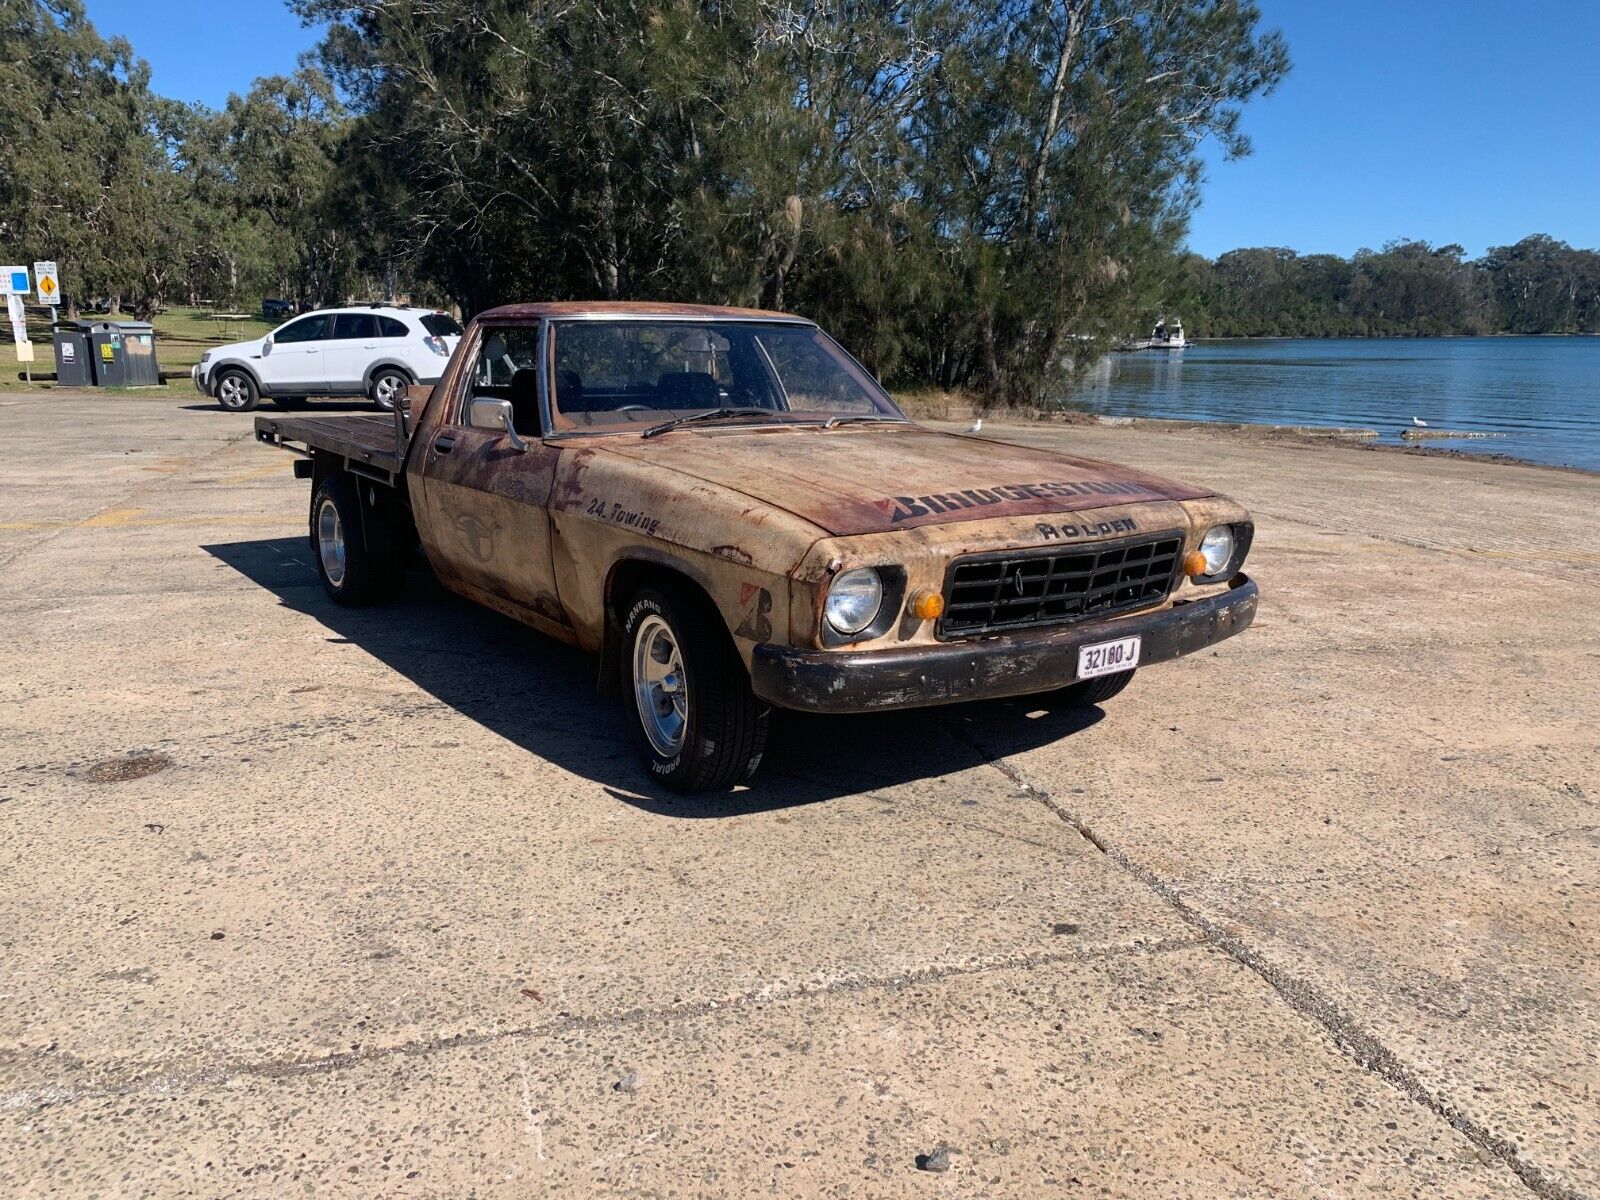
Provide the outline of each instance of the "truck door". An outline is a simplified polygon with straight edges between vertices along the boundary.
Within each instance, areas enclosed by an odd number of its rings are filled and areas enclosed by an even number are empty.
[[[448,584],[453,580],[507,602],[538,625],[568,627],[556,595],[548,508],[559,450],[543,440],[537,392],[538,328],[526,327],[483,328],[472,367],[454,380],[437,425],[425,432],[420,501],[415,503],[417,521],[432,564]],[[515,425],[528,448],[519,451],[504,431],[471,427],[468,422],[471,400],[477,396],[511,400],[516,414]]]

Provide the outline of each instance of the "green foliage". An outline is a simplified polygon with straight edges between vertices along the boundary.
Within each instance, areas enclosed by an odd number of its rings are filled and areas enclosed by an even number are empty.
[[[1468,262],[1460,245],[1434,247],[1422,241],[1394,241],[1379,252],[1360,250],[1350,260],[1330,255],[1299,255],[1289,249],[1258,248],[1230,251],[1212,262],[1192,255],[1179,262],[1167,309],[1181,314],[1192,333],[1199,336],[1427,336],[1494,333],[1571,333],[1600,331],[1600,253],[1572,248],[1545,235],[1532,235],[1513,246],[1493,248],[1483,258]]]
[[[1240,154],[1239,106],[1274,85],[1288,66],[1280,37],[1259,33],[1257,8],[1239,0],[1043,0],[1024,2],[841,0],[784,5],[770,0],[599,0],[576,4],[515,0],[294,0],[303,17],[333,23],[320,57],[356,110],[349,142],[371,185],[369,224],[397,232],[392,250],[413,274],[438,281],[469,310],[525,297],[685,297],[787,308],[821,317],[885,376],[980,388],[995,401],[1033,400],[1090,331],[1108,337],[1158,291],[1196,195],[1198,142],[1210,135]]]
[[[148,90],[148,70],[124,39],[103,40],[88,23],[79,0],[0,0],[0,244],[21,257],[53,258],[63,264],[62,288],[70,298],[93,294],[120,297],[145,294],[151,283],[145,271],[162,239],[163,161],[149,123],[155,101]]]

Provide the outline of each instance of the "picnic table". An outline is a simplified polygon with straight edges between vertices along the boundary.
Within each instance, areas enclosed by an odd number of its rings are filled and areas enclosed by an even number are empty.
[[[251,319],[253,314],[241,313],[209,313],[206,318],[217,325],[219,336],[224,340],[240,340],[239,336],[242,332],[240,327],[242,323]]]

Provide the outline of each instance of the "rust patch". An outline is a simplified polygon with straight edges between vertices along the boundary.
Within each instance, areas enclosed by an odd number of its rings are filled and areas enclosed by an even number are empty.
[[[715,556],[746,566],[754,566],[753,556],[747,551],[735,545],[729,544],[723,544],[712,548],[711,553]]]
[[[153,753],[104,760],[89,767],[83,774],[83,778],[91,782],[105,784],[125,782],[155,774],[173,765],[173,760],[163,754]]]
[[[577,450],[568,461],[562,463],[558,469],[560,477],[558,489],[553,506],[560,508],[576,508],[582,500],[584,492],[583,478],[597,452],[591,448]]]

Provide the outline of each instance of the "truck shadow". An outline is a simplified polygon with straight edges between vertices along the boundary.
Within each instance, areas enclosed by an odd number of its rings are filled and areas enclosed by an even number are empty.
[[[445,591],[424,567],[411,573],[404,597],[393,604],[363,609],[340,608],[323,594],[305,539],[283,538],[205,545],[202,549],[277,597],[284,606],[314,618],[330,631],[329,641],[356,645],[411,681],[430,696],[525,751],[604,787],[613,797],[652,813],[675,818],[722,818],[803,805],[986,767],[994,756],[1013,754],[1058,740],[1097,723],[1104,714],[1095,707],[1052,705],[1045,698],[965,704],[933,709],[843,717],[775,712],[767,756],[752,785],[722,795],[682,796],[655,786],[637,764],[619,699],[597,694],[593,658]]]

